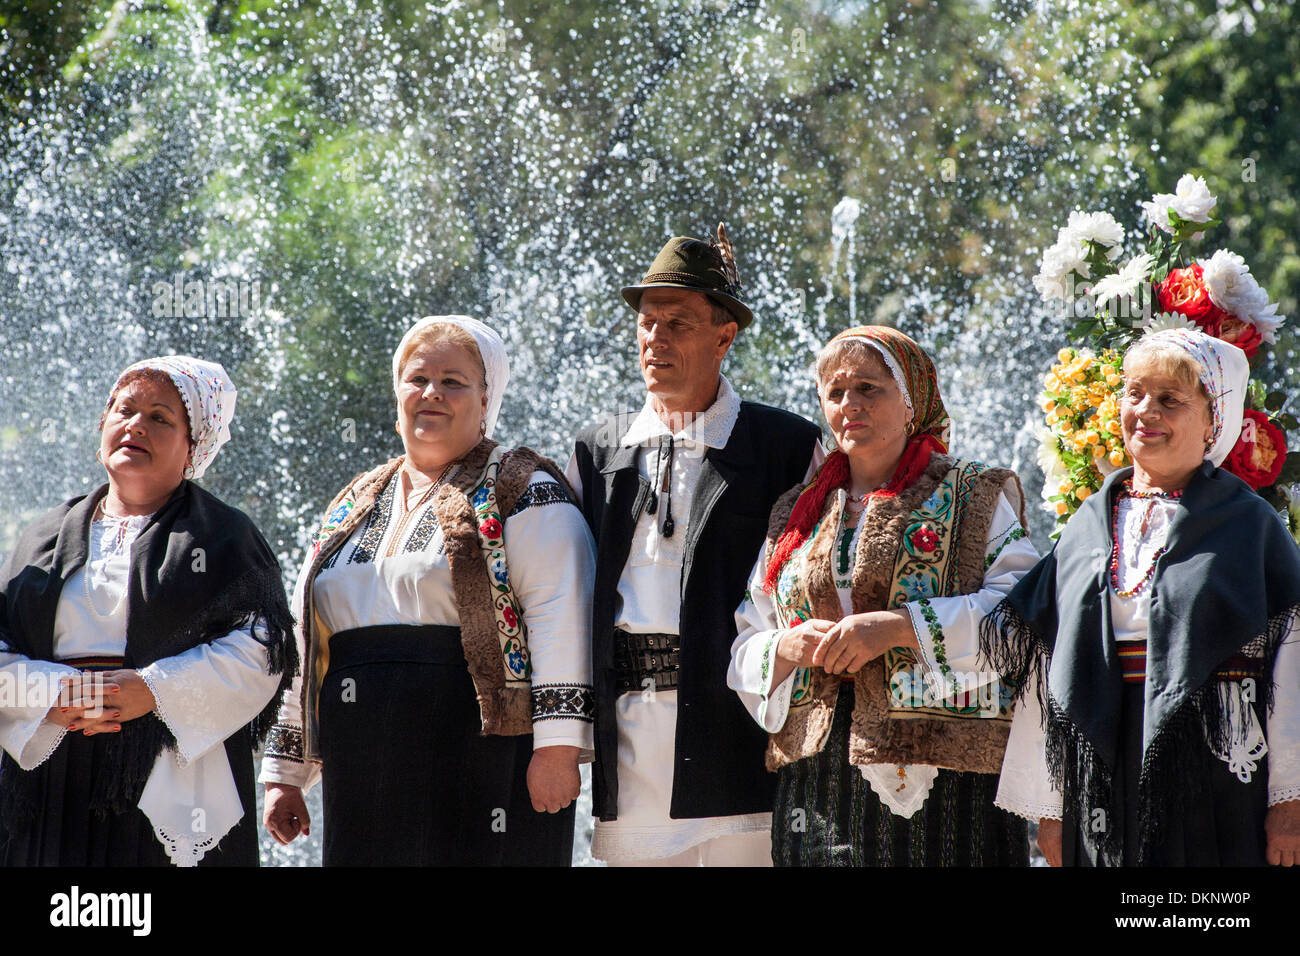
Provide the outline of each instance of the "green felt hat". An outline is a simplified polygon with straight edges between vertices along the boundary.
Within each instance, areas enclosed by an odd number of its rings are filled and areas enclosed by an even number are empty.
[[[732,248],[726,236],[724,225],[719,223],[717,240],[702,240],[690,237],[673,237],[663,248],[640,283],[621,289],[623,299],[638,312],[642,292],[654,288],[681,288],[702,293],[723,307],[743,330],[752,322],[753,314],[741,299],[741,285]]]

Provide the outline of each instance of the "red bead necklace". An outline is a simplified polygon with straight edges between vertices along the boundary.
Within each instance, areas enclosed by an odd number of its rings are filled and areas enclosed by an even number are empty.
[[[1182,490],[1166,492],[1159,491],[1141,492],[1132,490],[1131,481],[1125,481],[1114,503],[1112,514],[1112,550],[1110,564],[1110,580],[1112,589],[1116,595],[1122,598],[1129,598],[1138,595],[1153,575],[1157,562],[1169,550],[1165,545],[1156,550],[1151,562],[1140,580],[1129,590],[1122,590],[1119,583],[1119,512],[1120,500],[1124,498],[1149,499],[1150,501],[1140,529],[1140,537],[1145,538],[1154,505],[1154,499],[1176,500],[1182,497]]]

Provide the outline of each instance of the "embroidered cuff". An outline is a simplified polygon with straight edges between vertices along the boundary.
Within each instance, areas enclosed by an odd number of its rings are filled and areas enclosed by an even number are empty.
[[[264,754],[268,758],[287,760],[298,763],[304,763],[304,742],[302,728],[291,725],[277,724],[270,729],[267,737]]]
[[[513,509],[507,518],[519,513],[529,508],[555,504],[570,503],[570,498],[563,488],[558,482],[538,482],[529,486],[517,500]]]
[[[544,684],[532,687],[532,719],[534,723],[550,719],[565,718],[576,719],[588,722],[593,721],[595,706],[593,690],[589,685]]]

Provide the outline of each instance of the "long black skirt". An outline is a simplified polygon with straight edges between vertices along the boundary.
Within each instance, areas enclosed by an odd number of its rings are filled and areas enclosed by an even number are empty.
[[[334,634],[330,640],[330,664],[320,690],[319,720],[323,783],[323,863],[327,865],[568,866],[571,861],[576,806],[552,815],[532,810],[525,778],[533,747],[532,736],[481,735],[479,708],[457,628],[392,626],[354,629]]]
[[[1138,816],[1137,783],[1141,771],[1144,712],[1144,683],[1125,682],[1121,699],[1121,762],[1113,781],[1116,803],[1123,806],[1123,866],[1266,866],[1264,821],[1267,810],[1267,760],[1261,760],[1249,783],[1244,783],[1199,739],[1190,743],[1184,759],[1195,763],[1195,771],[1188,774],[1178,811],[1163,813],[1160,838],[1148,846],[1143,860]],[[1080,822],[1067,810],[1063,824],[1063,866],[1105,865],[1090,839],[1093,828],[1107,824],[1103,814]]]
[[[112,734],[100,734],[88,737],[80,733],[67,733],[53,754],[35,770],[23,771],[7,759],[3,773],[29,773],[37,776],[38,798],[35,818],[8,833],[0,824],[0,862],[6,867],[29,866],[167,866],[172,865],[145,814],[135,807],[124,813],[92,808],[92,793],[98,778],[108,765]],[[259,861],[253,761],[246,731],[241,731],[226,752],[245,813],[240,822],[200,859],[199,866],[257,866]]]
[[[881,802],[857,768],[848,763],[849,732],[854,699],[852,685],[841,686],[829,738],[820,753],[794,762],[780,769],[772,828],[773,861],[776,866],[1028,866],[1027,822],[994,806],[999,776],[940,770],[926,801],[909,819],[895,815]]]

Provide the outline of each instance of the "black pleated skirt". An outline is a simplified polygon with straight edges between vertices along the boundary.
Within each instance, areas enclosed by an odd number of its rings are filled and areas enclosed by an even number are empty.
[[[145,814],[136,807],[121,813],[91,808],[91,796],[97,779],[109,762],[112,734],[85,735],[70,732],[46,761],[32,771],[21,771],[10,761],[6,761],[4,773],[29,773],[36,776],[38,798],[35,818],[8,833],[0,823],[0,859],[4,866],[167,866],[172,865]],[[200,860],[199,866],[257,866],[259,861],[253,762],[246,730],[240,732],[226,752],[245,813],[240,822]]]
[[[994,806],[999,776],[940,770],[926,801],[910,818],[899,817],[881,802],[857,768],[848,763],[849,732],[854,698],[851,684],[840,689],[829,738],[821,752],[780,769],[772,828],[773,859],[776,866],[1028,866],[1027,822]]]
[[[330,639],[330,664],[320,690],[319,721],[323,784],[323,861],[324,865],[568,866],[571,861],[576,806],[553,815],[533,811],[525,782],[533,747],[532,736],[482,735],[478,704],[457,628],[393,626],[355,629],[336,633]]]
[[[1249,783],[1244,783],[1199,739],[1189,743],[1184,758],[1198,768],[1187,777],[1177,812],[1162,813],[1162,832],[1142,857],[1136,785],[1141,772],[1144,713],[1144,683],[1124,682],[1121,700],[1121,765],[1113,777],[1117,804],[1123,805],[1124,866],[1266,866],[1264,821],[1267,810],[1267,759],[1261,760]],[[1105,864],[1090,841],[1091,828],[1105,825],[1104,814],[1080,822],[1067,810],[1063,824],[1063,865],[1089,866]]]

